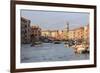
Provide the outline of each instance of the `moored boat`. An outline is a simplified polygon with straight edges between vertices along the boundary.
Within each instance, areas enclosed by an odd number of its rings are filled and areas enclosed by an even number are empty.
[[[75,53],[79,53],[80,54],[85,53],[89,53],[89,48],[85,46],[81,45],[77,45],[73,46]]]

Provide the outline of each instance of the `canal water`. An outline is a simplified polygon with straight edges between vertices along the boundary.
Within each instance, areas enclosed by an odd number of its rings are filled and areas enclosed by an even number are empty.
[[[43,43],[43,44],[33,47],[30,46],[30,44],[26,44],[21,46],[21,63],[25,63],[36,62],[45,62],[52,61],[50,62],[55,61],[62,61],[77,60],[88,60],[89,58],[89,54],[76,54],[74,53],[74,49],[73,48],[69,48],[65,47],[63,43],[59,44],[47,43]]]

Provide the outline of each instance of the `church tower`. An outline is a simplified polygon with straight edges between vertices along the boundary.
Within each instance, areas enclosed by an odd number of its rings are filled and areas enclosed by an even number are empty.
[[[69,22],[67,22],[66,27],[66,37],[68,41],[69,35],[68,36],[69,31]]]

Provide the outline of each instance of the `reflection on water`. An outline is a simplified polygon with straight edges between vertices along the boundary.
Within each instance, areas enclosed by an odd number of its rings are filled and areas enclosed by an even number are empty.
[[[89,54],[75,54],[73,48],[69,48],[65,47],[63,43],[61,44],[46,43],[41,44],[43,45],[38,45],[34,47],[31,47],[30,44],[22,45],[21,48],[21,61],[22,63],[35,62],[40,62],[55,61],[62,61],[77,60],[85,60],[89,59]]]

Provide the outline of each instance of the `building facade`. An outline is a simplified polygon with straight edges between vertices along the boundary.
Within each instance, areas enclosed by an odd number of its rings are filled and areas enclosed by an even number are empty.
[[[84,27],[84,39],[89,45],[90,38],[89,27],[89,25],[85,26]]]
[[[34,40],[38,41],[40,39],[41,35],[41,28],[38,27],[40,26],[31,26],[31,41]]]
[[[52,31],[48,30],[42,30],[42,31],[41,35],[45,37],[52,37]]]
[[[66,29],[62,30],[48,30],[42,31],[42,36],[47,37],[51,37],[55,39],[56,40],[76,40],[81,41],[85,39],[85,40],[89,40],[89,25],[87,25],[83,27],[79,27],[68,31],[64,30]]]
[[[55,40],[62,40],[66,39],[65,31],[61,30],[44,30],[46,31],[42,31],[42,36],[54,39]]]
[[[70,40],[74,40],[75,38],[75,31],[74,30],[70,30],[68,33],[68,39]]]
[[[84,27],[80,27],[76,29],[74,29],[74,39],[77,40],[82,40],[84,37]]]
[[[24,44],[30,43],[30,25],[31,21],[23,17],[21,17],[21,43]]]

